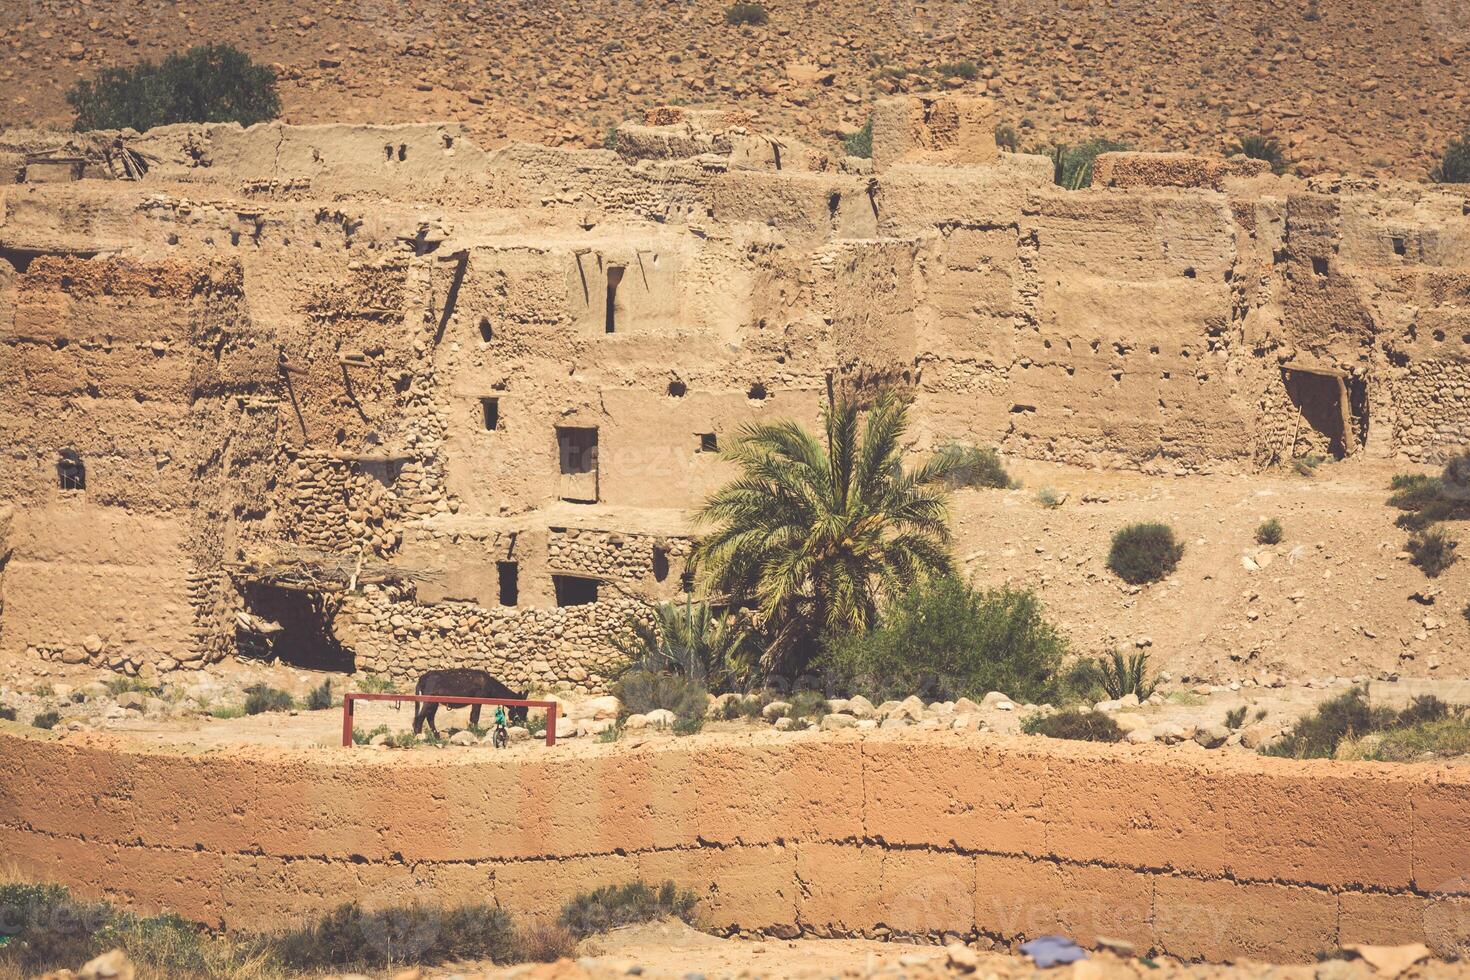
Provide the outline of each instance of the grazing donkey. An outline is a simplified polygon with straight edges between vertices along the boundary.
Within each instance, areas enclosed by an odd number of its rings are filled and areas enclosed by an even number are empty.
[[[425,671],[416,685],[415,693],[421,695],[524,700],[526,695],[511,690],[486,671],[467,667]],[[434,723],[435,715],[440,704],[435,702],[421,702],[416,705],[413,727],[415,735],[420,734],[425,723],[437,739],[438,733]],[[511,706],[508,711],[511,720],[525,721],[529,710],[523,706]],[[474,704],[471,711],[470,725],[478,725],[482,705]],[[449,703],[448,707],[457,708],[466,705]]]

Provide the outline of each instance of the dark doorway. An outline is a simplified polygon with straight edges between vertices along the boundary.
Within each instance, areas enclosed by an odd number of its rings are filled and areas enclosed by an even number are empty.
[[[489,431],[494,431],[498,429],[499,412],[498,407],[498,397],[482,397],[481,402],[484,430]]]
[[[553,575],[556,604],[560,608],[595,603],[598,598],[598,580],[576,576],[562,575]]]
[[[244,590],[246,611],[266,629],[252,630],[237,623],[237,646],[243,654],[277,659],[286,664],[310,669],[350,671],[355,670],[355,653],[336,638],[332,626],[336,611],[336,599],[320,593],[262,583],[249,583]]]
[[[615,332],[616,326],[617,291],[624,275],[624,268],[620,266],[610,266],[607,271],[606,299],[605,310],[605,332],[610,334]]]
[[[497,561],[499,603],[503,606],[516,606],[518,602],[518,563],[511,561]]]
[[[670,570],[669,563],[669,553],[667,548],[656,546],[652,552],[652,571],[656,582],[665,582]]]
[[[598,429],[589,427],[557,427],[559,470],[561,475],[560,498],[567,501],[583,503],[595,503],[598,498]]]
[[[1283,368],[1283,379],[1289,399],[1298,412],[1297,433],[1291,451],[1292,455],[1296,455],[1297,443],[1313,441],[1306,429],[1317,434],[1317,443],[1325,439],[1327,452],[1335,459],[1343,459],[1354,446],[1354,441],[1350,433],[1346,386],[1342,377],[1333,373]]]

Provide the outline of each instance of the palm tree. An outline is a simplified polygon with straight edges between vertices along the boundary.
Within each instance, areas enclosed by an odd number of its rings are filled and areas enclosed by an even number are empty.
[[[858,403],[830,393],[822,414],[825,444],[791,420],[743,426],[723,455],[740,466],[744,473],[710,496],[698,518],[713,530],[696,545],[693,560],[706,590],[727,593],[732,604],[750,607],[771,641],[761,665],[773,673],[796,674],[814,657],[826,639],[869,627],[875,620],[880,602],[929,576],[952,571],[945,494],[940,483],[958,463],[954,454],[940,453],[908,472],[902,465],[900,443],[907,425],[906,406],[892,391],[880,394],[860,425]]]
[[[630,620],[628,636],[616,644],[629,659],[627,669],[676,674],[698,683],[711,692],[721,693],[737,685],[748,671],[751,634],[747,626],[732,615],[716,613],[706,602],[694,602],[691,597],[683,604],[668,602],[652,607],[652,621]]]

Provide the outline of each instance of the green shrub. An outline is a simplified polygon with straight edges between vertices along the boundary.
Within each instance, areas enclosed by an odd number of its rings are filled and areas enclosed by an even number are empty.
[[[978,77],[979,72],[977,66],[971,61],[966,60],[962,61],[941,63],[937,69],[937,74],[943,78],[956,77],[968,80],[973,80]]]
[[[1247,705],[1242,705],[1227,711],[1224,722],[1227,729],[1236,730],[1241,728],[1244,723],[1247,710]]]
[[[1005,489],[1011,488],[1015,485],[994,448],[976,446],[957,442],[949,442],[939,447],[936,453],[954,457],[955,463],[943,482],[951,489],[966,487]]]
[[[13,721],[17,721],[17,713],[15,708],[7,706],[0,706],[0,720]]]
[[[379,735],[387,735],[390,731],[389,726],[385,724],[381,724],[372,729],[366,731],[355,726],[352,731],[352,738],[355,745],[366,745],[370,743],[373,738]]]
[[[333,706],[332,685],[331,679],[326,679],[318,686],[312,689],[308,694],[305,707],[309,710],[316,711],[329,709]]]
[[[1260,523],[1255,530],[1255,539],[1258,544],[1265,545],[1272,545],[1279,544],[1283,538],[1283,528],[1279,519],[1271,518]]]
[[[677,719],[703,719],[709,701],[706,689],[697,681],[679,675],[636,669],[625,673],[615,682],[613,692],[622,702],[624,711],[629,714],[644,714],[657,709],[666,709],[674,713]]]
[[[847,135],[844,139],[843,146],[845,154],[849,156],[867,159],[872,158],[873,140],[873,121],[870,116],[862,128],[857,131]]]
[[[1315,454],[1310,454],[1295,458],[1292,462],[1292,467],[1295,473],[1301,476],[1308,477],[1314,477],[1318,467],[1325,461],[1323,457]]]
[[[1024,703],[1055,699],[1061,691],[1059,671],[1067,645],[1064,636],[1044,618],[1041,603],[1031,591],[1008,589],[977,591],[957,578],[945,577],[919,584],[894,602],[876,629],[843,637],[834,644],[828,664],[843,689],[875,692],[878,701],[917,693],[927,700],[955,700],[964,695],[977,700],[994,689]]]
[[[35,715],[32,720],[32,725],[39,729],[51,730],[61,721],[59,713],[55,710],[48,710]]]
[[[821,691],[807,689],[797,691],[787,699],[790,706],[785,716],[798,721],[806,721],[817,725],[829,713],[827,697]]]
[[[1418,723],[1371,734],[1358,739],[1345,740],[1335,753],[1334,758],[1389,762],[1409,762],[1437,758],[1462,757],[1470,754],[1470,726],[1462,716]]]
[[[1287,162],[1284,150],[1279,141],[1274,138],[1262,135],[1244,136],[1231,150],[1230,154],[1242,154],[1250,158],[1264,161],[1269,164],[1272,172],[1279,175],[1287,170]]]
[[[1139,523],[1125,527],[1114,534],[1107,562],[1108,568],[1128,583],[1137,585],[1157,581],[1165,577],[1175,569],[1184,551],[1184,545],[1176,541],[1170,526],[1158,523]]]
[[[677,736],[686,736],[696,734],[702,730],[704,722],[703,716],[679,716],[671,727],[671,731]]]
[[[364,693],[396,693],[396,684],[392,679],[376,674],[364,673],[355,676],[355,683],[358,690]]]
[[[1129,149],[1128,144],[1114,141],[1104,138],[1095,138],[1074,146],[1060,144],[1034,151],[1049,156],[1053,163],[1055,184],[1069,190],[1077,190],[1091,186],[1096,157],[1106,152],[1125,151]]]
[[[237,122],[245,126],[275,118],[281,110],[272,69],[253,63],[249,57],[231,46],[224,44],[193,47],[184,52],[169,54],[160,65],[145,61],[131,67],[103,69],[94,80],[80,79],[65,97],[77,114],[75,130],[132,128],[139,131],[174,123]]]
[[[1142,702],[1152,695],[1157,686],[1157,676],[1150,676],[1148,668],[1149,657],[1147,653],[1140,652],[1128,657],[1115,649],[1109,657],[1097,657],[1096,662],[1100,684],[1111,699],[1118,699],[1133,693]]]
[[[215,705],[208,708],[208,714],[215,719],[224,720],[237,719],[245,716],[246,712],[244,705]]]
[[[1003,151],[1013,153],[1019,152],[1019,137],[1016,128],[1008,124],[997,124],[994,129],[994,137],[998,148]]]
[[[295,705],[294,699],[288,692],[271,687],[262,682],[258,682],[245,688],[246,698],[244,705],[245,714],[252,715],[291,710]]]
[[[1423,530],[1438,522],[1470,519],[1470,454],[1451,458],[1439,476],[1419,474],[1401,474],[1393,476],[1390,486],[1393,492],[1386,503],[1404,512],[1395,521],[1396,525],[1410,531]]]
[[[1055,509],[1062,505],[1064,498],[1052,488],[1048,487],[1042,487],[1036,494],[1036,500],[1042,506],[1048,509]]]
[[[768,14],[764,6],[758,3],[744,2],[737,2],[727,7],[724,15],[726,23],[733,26],[752,25],[758,26],[768,23]]]
[[[1048,716],[1033,714],[1022,723],[1022,732],[1055,738],[1101,742],[1118,742],[1124,737],[1124,733],[1112,717],[1102,712],[1069,708]]]
[[[656,890],[642,881],[635,881],[620,885],[607,885],[577,895],[564,905],[558,922],[579,938],[629,925],[654,921],[666,918],[677,918],[692,924],[697,897],[692,892],[678,889],[672,881],[666,881]]]
[[[482,904],[443,908],[415,904],[369,911],[352,901],[302,926],[262,937],[259,946],[279,965],[291,971],[340,971],[344,969],[380,969],[404,963],[436,964],[445,962],[487,959],[497,963],[514,962],[518,948],[516,933],[508,913],[501,908]]]
[[[660,603],[652,609],[651,623],[631,618],[626,624],[626,634],[616,639],[616,645],[628,659],[626,670],[676,674],[717,693],[724,693],[741,685],[751,670],[756,653],[753,634],[746,621],[734,615],[713,610],[707,603],[688,601]]]
[[[155,696],[161,693],[162,688],[137,677],[120,676],[111,678],[105,681],[104,685],[109,695],[115,697],[126,692],[137,692]]]
[[[1437,577],[1457,560],[1456,550],[1458,541],[1441,528],[1436,527],[1414,533],[1405,546],[1410,555],[1410,562],[1418,567],[1429,577]]]
[[[1344,739],[1363,736],[1391,725],[1396,717],[1392,709],[1371,707],[1368,701],[1366,688],[1356,687],[1349,691],[1321,703],[1314,712],[1301,718],[1279,742],[1261,749],[1261,754],[1292,758],[1331,758]]]
[[[1437,183],[1470,183],[1470,131],[1459,137],[1450,141],[1442,155],[1439,164],[1430,172],[1431,180]]]

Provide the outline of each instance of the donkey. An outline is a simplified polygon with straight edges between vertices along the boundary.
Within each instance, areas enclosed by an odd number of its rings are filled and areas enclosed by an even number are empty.
[[[414,693],[421,695],[522,700],[526,699],[526,694],[513,691],[485,670],[466,668],[453,668],[427,671],[420,677]],[[425,723],[436,739],[439,735],[434,721],[439,702],[421,702],[416,705],[413,728],[415,735],[420,734]],[[529,711],[525,706],[511,706],[507,712],[513,721],[524,721]],[[470,725],[478,725],[482,705],[471,705]],[[458,708],[466,705],[450,703],[449,707]]]

